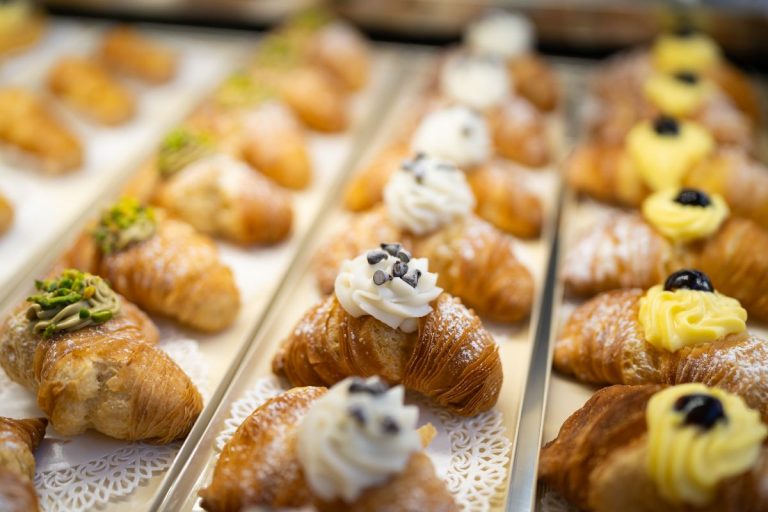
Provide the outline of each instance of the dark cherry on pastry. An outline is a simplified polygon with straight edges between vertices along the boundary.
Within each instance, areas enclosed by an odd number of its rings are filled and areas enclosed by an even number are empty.
[[[663,115],[658,117],[654,120],[653,125],[655,131],[658,135],[671,136],[675,136],[679,135],[680,129],[679,123],[675,118]]]
[[[673,406],[676,411],[684,413],[683,425],[695,425],[700,427],[705,430],[709,430],[719,421],[728,421],[721,401],[713,396],[705,394],[691,394],[680,397]]]
[[[694,269],[683,269],[675,272],[669,275],[664,284],[664,290],[669,291],[673,291],[679,289],[687,289],[697,291],[714,292],[714,288],[708,276],[702,272]]]

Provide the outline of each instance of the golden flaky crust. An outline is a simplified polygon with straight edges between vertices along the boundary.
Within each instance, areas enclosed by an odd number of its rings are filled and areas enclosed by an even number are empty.
[[[36,12],[28,16],[22,23],[14,25],[9,29],[5,27],[0,33],[0,57],[5,57],[21,51],[37,43],[41,37],[45,32],[47,23],[43,14]]]
[[[582,509],[597,512],[654,512],[662,510],[672,512],[760,512],[768,508],[768,450],[764,446],[758,461],[749,471],[724,480],[719,486],[712,502],[702,508],[669,503],[661,497],[655,484],[648,475],[646,468],[648,443],[645,411],[649,398],[664,387],[653,385],[637,386],[614,386],[600,390],[580,409],[568,418],[561,428],[557,438],[542,449],[538,478]]]
[[[509,59],[508,68],[514,80],[515,89],[520,95],[528,100],[538,109],[545,112],[550,112],[557,108],[560,102],[561,91],[556,72],[546,60],[536,54],[525,54]]]
[[[39,507],[38,501],[34,486],[32,481],[12,471],[0,468],[0,509],[4,512],[30,512],[37,511]]]
[[[142,37],[138,32],[128,26],[119,26],[109,31],[104,38],[99,53],[100,58],[111,68],[121,73],[155,84],[167,82],[175,75],[177,58],[172,52]]]
[[[524,98],[518,97],[513,97],[488,113],[487,118],[492,135],[495,150],[498,155],[531,168],[539,168],[550,163],[552,150],[548,133],[548,127],[546,117]]]
[[[645,341],[642,327],[638,319],[639,303],[644,291],[632,289],[604,293],[577,308],[566,323],[555,344],[554,365],[559,371],[573,375],[581,381],[598,384],[677,384],[694,382],[720,387],[743,397],[747,404],[760,411],[764,421],[768,418],[768,342],[748,333],[732,334],[713,342],[684,347],[674,352],[658,349]]]
[[[349,89],[355,91],[362,89],[369,81],[370,77],[371,59],[369,45],[362,35],[351,25],[339,20],[335,20],[316,31],[307,42],[308,60],[320,66],[333,75],[340,84]]]
[[[38,160],[42,169],[52,174],[59,174],[74,170],[82,164],[83,154],[82,147],[76,136],[55,117],[50,106],[38,96],[19,88],[0,88],[0,140],[16,148]]]
[[[293,110],[301,121],[308,127],[316,131],[333,133],[345,130],[349,123],[348,107],[343,87],[334,77],[322,68],[311,65],[303,65],[291,69],[283,70],[277,79],[281,99]]]
[[[438,273],[438,285],[484,317],[501,322],[515,322],[528,316],[532,307],[534,283],[529,270],[517,257],[514,240],[479,218],[472,216],[424,236],[415,236],[396,227],[382,208],[353,217],[344,228],[330,237],[329,241],[314,254],[313,266],[321,292],[332,293],[341,261],[354,258],[366,250],[378,247],[380,243],[399,242],[415,256],[429,259],[430,271]]]
[[[35,464],[34,453],[44,437],[48,421],[44,418],[28,419],[15,419],[0,417],[0,470],[10,471],[30,480],[34,478]]]
[[[239,511],[249,506],[298,507],[308,504],[311,499],[296,452],[296,430],[300,420],[314,401],[325,393],[325,387],[305,387],[292,389],[269,400],[254,411],[240,426],[221,452],[215,468],[211,484],[200,492],[203,508],[211,512]]]
[[[502,368],[496,343],[475,314],[463,306],[459,300],[445,293],[434,302],[432,312],[420,320],[418,332],[408,334],[388,327],[371,316],[355,318],[348,314],[333,295],[308,311],[282,345],[273,362],[273,371],[288,378],[293,385],[331,385],[349,376],[379,376],[393,384],[399,384],[423,394],[459,415],[471,416],[489,409],[496,404],[502,381]]]
[[[197,233],[188,224],[171,219],[160,219],[155,235],[145,241],[109,255],[102,254],[90,233],[84,232],[64,259],[64,265],[97,274],[108,280],[113,288],[146,311],[163,315],[174,319],[185,325],[204,331],[217,331],[225,328],[233,322],[239,311],[240,299],[232,271],[220,259],[215,245],[210,239]]]
[[[14,215],[14,211],[12,206],[10,202],[0,192],[0,235],[4,234],[9,229],[13,222]]]
[[[669,274],[682,268],[698,268],[707,274],[718,291],[739,300],[752,317],[768,321],[768,296],[764,293],[768,283],[768,260],[762,256],[768,249],[768,233],[751,221],[735,217],[729,218],[714,235],[704,240],[682,245],[673,244],[656,231],[638,214],[624,214],[612,218],[597,226],[576,243],[566,256],[563,269],[563,278],[567,292],[573,295],[590,296],[601,292],[619,288],[649,288],[664,281]]]
[[[107,322],[68,333],[61,332],[46,340],[36,333],[26,315],[27,304],[23,304],[6,320],[0,340],[0,363],[11,379],[36,393],[38,406],[46,413],[55,429],[63,435],[77,435],[91,428],[118,439],[167,443],[186,436],[203,407],[201,396],[189,378],[166,353],[155,347],[158,337],[157,329],[139,309],[123,299],[121,313]]]

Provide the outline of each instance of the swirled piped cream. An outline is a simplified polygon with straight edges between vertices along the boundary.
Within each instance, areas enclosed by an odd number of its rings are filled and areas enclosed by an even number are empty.
[[[453,163],[463,170],[484,162],[490,158],[492,146],[489,129],[485,120],[480,114],[468,107],[460,105],[454,105],[433,111],[422,120],[415,132],[411,142],[411,148],[414,153],[424,153]]]
[[[487,15],[469,25],[464,36],[464,41],[471,51],[478,54],[494,55],[505,58],[510,58],[531,52],[535,36],[535,30],[531,21],[522,15],[509,13],[501,11],[492,11]]]
[[[717,194],[708,195],[698,190],[688,189],[670,188],[654,193],[645,200],[642,206],[642,213],[646,220],[658,231],[667,238],[675,242],[688,242],[693,240],[706,238],[717,232],[722,223],[729,215],[729,209],[723,198]]]
[[[705,34],[686,31],[680,34],[666,34],[659,37],[654,44],[652,51],[652,61],[656,69],[668,73],[673,73],[681,71],[706,72],[716,66],[721,58],[721,52],[716,42]]]
[[[643,121],[634,126],[627,136],[626,147],[631,160],[645,184],[654,191],[679,186],[687,172],[714,150],[714,142],[712,136],[703,128],[696,123],[665,117],[661,117],[653,121]]]
[[[443,92],[449,99],[481,111],[487,110],[499,105],[510,96],[512,82],[505,65],[500,59],[490,56],[455,56],[447,61],[441,73],[441,87]]]
[[[371,250],[351,260],[345,260],[335,281],[335,295],[345,311],[354,317],[369,315],[392,328],[408,333],[416,331],[418,327],[418,319],[427,315],[433,310],[430,303],[442,293],[442,288],[437,286],[437,274],[428,272],[428,260],[424,258],[414,258],[398,244],[381,244],[381,249]]]
[[[663,113],[671,116],[684,117],[690,116],[698,110],[713,93],[715,89],[709,81],[692,72],[679,72],[674,74],[654,73],[648,78],[644,85],[644,93],[647,99]]]
[[[384,189],[384,201],[390,218],[395,225],[416,235],[427,234],[468,215],[474,208],[475,200],[464,173],[451,163],[421,154],[403,163],[401,169],[394,173]]]
[[[305,476],[314,494],[326,500],[342,499],[347,502],[355,501],[366,488],[378,485],[404,470],[413,453],[420,449],[420,437],[416,429],[418,410],[415,406],[404,406],[403,401],[404,388],[399,386],[389,389],[377,376],[365,380],[354,378],[347,378],[334,386],[314,403],[298,426],[297,454]]]
[[[641,299],[638,316],[646,341],[657,348],[673,352],[685,347],[715,341],[727,335],[744,332],[746,328],[747,313],[737,300],[713,291],[704,291],[684,289],[667,290],[661,285],[656,285],[648,290]]]
[[[651,397],[646,409],[646,418],[648,429],[648,445],[647,472],[656,485],[660,495],[671,503],[704,506],[711,502],[721,481],[748,471],[758,459],[762,443],[768,433],[768,428],[761,422],[759,412],[748,407],[741,397],[718,388],[711,388],[701,384],[684,384],[662,390]]]

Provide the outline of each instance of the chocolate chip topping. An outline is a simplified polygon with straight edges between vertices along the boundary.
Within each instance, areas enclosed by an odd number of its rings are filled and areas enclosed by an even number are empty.
[[[674,199],[674,201],[682,205],[688,206],[705,207],[709,206],[711,203],[710,197],[705,193],[697,189],[683,188]]]
[[[402,251],[402,246],[397,243],[382,243],[380,245],[381,249],[385,251],[392,256],[396,256],[398,252]]]
[[[674,118],[666,116],[659,116],[654,120],[653,125],[654,130],[658,135],[667,136],[677,136],[680,131],[680,127],[678,121]]]
[[[421,271],[417,269],[412,272],[401,277],[402,280],[408,284],[413,288],[417,288],[419,279],[421,276]]]
[[[382,285],[387,282],[391,278],[388,274],[381,270],[376,270],[373,276],[373,283],[379,286]]]
[[[713,396],[705,394],[692,394],[683,396],[677,399],[674,405],[674,410],[685,414],[683,425],[692,425],[700,427],[705,430],[709,430],[719,421],[728,421],[721,401]]]
[[[409,253],[406,251],[402,250],[397,253],[397,258],[401,261],[405,263],[409,262],[411,257]]]
[[[473,131],[472,126],[467,124],[464,124],[461,129],[461,135],[466,138],[468,138],[472,135]]]
[[[373,251],[369,251],[366,256],[367,261],[370,265],[374,265],[388,258],[388,253],[382,250],[375,250]]]
[[[381,422],[381,426],[384,433],[388,435],[395,435],[400,432],[400,428],[399,424],[395,420],[395,419],[389,416],[385,416]]]
[[[694,269],[685,269],[673,273],[665,280],[664,287],[664,291],[673,291],[679,289],[685,289],[697,291],[714,292],[714,288],[708,276],[702,272]]]
[[[356,379],[349,385],[349,393],[366,393],[375,396],[383,394],[387,391],[388,387],[384,382],[379,380],[369,383],[361,379]]]
[[[393,277],[399,277],[401,278],[407,274],[408,270],[408,265],[402,261],[398,261],[394,263],[392,269],[392,273]]]
[[[359,425],[364,426],[366,423],[366,417],[364,412],[362,408],[357,406],[353,406],[348,409],[349,416],[356,420]]]
[[[675,79],[685,84],[690,85],[696,85],[699,81],[699,77],[696,73],[688,71],[681,71],[674,75]]]

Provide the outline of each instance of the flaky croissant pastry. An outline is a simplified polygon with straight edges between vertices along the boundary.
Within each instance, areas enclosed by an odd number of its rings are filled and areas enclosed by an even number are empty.
[[[5,197],[0,192],[0,235],[4,234],[10,227],[13,221],[14,211],[12,206]]]
[[[177,64],[177,57],[169,50],[145,38],[130,26],[118,26],[105,34],[99,52],[99,56],[104,63],[116,71],[155,84],[164,83],[172,79],[176,72]]]
[[[34,453],[44,436],[47,424],[47,420],[43,418],[18,420],[9,418],[0,417],[0,503],[4,512],[28,512],[38,510],[38,502],[33,483],[35,464]]]
[[[48,77],[48,88],[51,92],[73,108],[97,122],[107,125],[116,125],[124,123],[133,117],[135,113],[135,100],[131,92],[122,86],[119,82],[109,75],[108,71],[97,61],[93,59],[77,57],[64,57],[58,61],[50,71]]]
[[[52,174],[59,174],[74,170],[82,164],[83,154],[81,145],[77,137],[70,132],[52,112],[51,106],[38,96],[19,88],[0,88],[0,140],[18,149],[37,160],[43,170]]]
[[[349,117],[346,99],[337,82],[326,72],[321,68],[309,65],[305,65],[280,71],[276,81],[280,94],[281,99],[290,107],[307,127],[320,132],[336,133],[345,130],[349,124]]]
[[[157,329],[140,310],[114,293],[101,278],[75,271],[65,271],[59,279],[38,282],[38,293],[23,303],[6,319],[0,340],[0,362],[10,378],[36,394],[38,406],[46,413],[55,429],[63,435],[77,435],[91,428],[118,439],[167,443],[186,436],[202,408],[202,397],[187,375],[165,353],[154,346],[158,339]]]
[[[63,259],[66,265],[97,273],[109,281],[116,291],[149,312],[164,315],[190,327],[204,331],[218,331],[230,325],[237,316],[240,304],[239,294],[231,269],[221,262],[215,244],[208,238],[199,234],[188,224],[164,217],[161,212],[156,213],[150,208],[141,207],[134,201],[123,199],[103,214],[101,221],[92,232],[84,232]]]
[[[768,494],[765,490],[768,479],[768,450],[760,440],[766,429],[736,398],[718,390],[702,386],[666,388],[656,385],[612,386],[598,391],[586,404],[567,419],[556,438],[542,448],[538,478],[580,509],[593,512],[650,512],[662,510],[672,512],[758,512],[768,508]],[[651,463],[663,448],[663,439],[676,440],[680,443],[668,447],[660,461]],[[730,435],[731,439],[742,438],[738,446],[721,438]],[[686,444],[687,435],[690,430],[696,440]],[[708,452],[703,451],[719,441],[719,447]],[[736,423],[719,432],[724,423]],[[684,423],[676,423],[678,414]],[[699,457],[694,459],[697,448]]]

